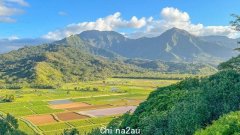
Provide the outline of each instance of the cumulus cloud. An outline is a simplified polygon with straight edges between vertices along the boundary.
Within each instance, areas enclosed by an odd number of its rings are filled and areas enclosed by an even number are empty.
[[[170,7],[166,7],[168,8],[164,8],[161,12],[161,14],[164,19],[164,20],[169,21],[173,21],[178,22],[176,21],[181,22],[185,22],[189,21],[190,17],[189,17],[188,13],[179,11],[178,9]]]
[[[163,8],[160,14],[161,19],[150,21],[147,25],[146,31],[142,32],[143,34],[141,35],[151,35],[155,36],[160,34],[166,30],[172,28],[172,27],[176,27],[182,29],[183,29],[193,34],[198,36],[217,35],[221,35],[231,37],[235,37],[239,34],[229,26],[204,26],[202,23],[194,24],[191,22],[189,14],[186,12],[180,11],[179,9],[171,7],[165,7],[167,8]]]
[[[129,21],[121,18],[121,13],[119,12],[117,12],[113,14],[103,18],[100,18],[93,22],[87,22],[75,23],[67,25],[65,28],[56,30],[48,33],[42,37],[49,39],[53,39],[57,40],[74,34],[77,34],[83,31],[88,30],[94,30],[107,31],[118,30],[122,28],[133,28],[137,29],[141,28],[145,26],[147,22],[145,18],[144,17],[139,19],[135,16],[133,16]]]
[[[11,17],[14,15],[20,14],[24,13],[24,10],[20,9],[20,7],[25,6],[29,6],[29,5],[26,1],[22,0],[0,0],[0,22],[11,23],[11,22],[15,22],[16,20]],[[17,4],[17,8],[16,6]]]
[[[89,30],[111,31],[114,30],[121,32],[122,29],[131,29],[132,33],[126,33],[126,36],[133,38],[137,38],[145,36],[149,37],[153,36],[157,36],[170,28],[175,27],[186,30],[191,33],[195,35],[201,36],[212,35],[221,35],[231,37],[235,37],[239,34],[236,31],[232,30],[230,26],[205,26],[201,23],[195,24],[192,23],[189,14],[176,8],[170,7],[166,7],[161,10],[159,18],[156,19],[152,17],[145,17],[137,18],[135,15],[128,20],[124,20],[121,16],[121,12],[117,12],[111,15],[107,16],[103,18],[100,18],[95,21],[89,22],[83,22],[71,24],[68,25],[64,28],[55,30],[50,32],[43,36],[44,38],[57,40],[71,35],[81,33],[82,31]]]

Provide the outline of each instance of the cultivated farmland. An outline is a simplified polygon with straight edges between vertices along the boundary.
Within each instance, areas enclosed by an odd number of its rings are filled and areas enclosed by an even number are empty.
[[[20,129],[21,130],[29,134],[35,134],[50,135],[61,134],[65,128],[66,129],[76,128],[82,133],[90,132],[93,128],[105,126],[114,118],[128,111],[133,112],[137,106],[147,98],[150,92],[154,90],[158,87],[166,86],[177,82],[180,80],[168,80],[144,79],[111,78],[103,81],[95,81],[64,84],[61,88],[55,89],[37,89],[25,88],[13,90],[3,89],[0,91],[0,95],[11,94],[15,96],[14,102],[0,104],[0,111],[4,114],[10,113],[19,119]]]

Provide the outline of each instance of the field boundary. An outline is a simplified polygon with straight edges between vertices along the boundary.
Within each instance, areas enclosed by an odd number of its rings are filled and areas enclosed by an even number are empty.
[[[26,124],[27,124],[27,126],[33,130],[36,134],[44,135],[43,131],[29,121],[25,119],[21,118],[18,119],[20,120]]]
[[[50,114],[53,118],[55,120],[58,122],[62,122],[61,121],[53,112],[52,114]]]
[[[102,97],[115,96],[126,95],[129,93],[123,93],[119,94],[110,94],[106,95],[108,94],[103,95],[93,96],[88,96],[82,97],[84,96],[78,97],[69,98],[71,97],[67,98],[57,99],[53,99],[55,100],[64,100],[69,99],[67,100],[71,99],[69,100],[74,99],[79,99],[83,98],[84,99],[98,97]],[[46,102],[53,101],[54,100],[52,100],[42,100],[44,101],[48,101]]]
[[[1,111],[0,110],[0,115],[6,116],[6,113],[5,113]]]

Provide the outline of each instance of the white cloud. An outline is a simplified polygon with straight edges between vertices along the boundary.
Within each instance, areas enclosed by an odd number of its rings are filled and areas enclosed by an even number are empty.
[[[189,21],[190,17],[189,17],[188,13],[179,11],[178,9],[170,7],[168,7],[164,8],[161,12],[161,16],[165,19],[164,20],[168,21],[181,22],[185,22]]]
[[[146,31],[143,32],[143,35],[150,35],[155,36],[160,34],[166,30],[172,28],[172,27],[176,27],[182,29],[183,29],[193,34],[198,36],[217,35],[221,35],[231,37],[236,37],[238,34],[239,33],[235,31],[229,26],[204,26],[204,25],[200,23],[196,24],[191,23],[190,17],[188,13],[187,12],[183,12],[175,8],[171,7],[165,7],[167,8],[163,8],[161,12],[161,18],[163,19],[155,20],[153,18],[153,21],[149,22],[147,25]]]
[[[94,30],[109,31],[113,30],[120,31],[120,33],[122,29],[132,29],[132,33],[126,33],[127,36],[134,38],[145,36],[157,36],[159,35],[168,29],[175,27],[186,30],[195,35],[201,36],[212,35],[222,35],[230,37],[235,37],[239,34],[230,28],[230,26],[205,26],[201,23],[193,24],[190,19],[190,15],[186,12],[180,11],[179,9],[171,7],[166,7],[161,10],[159,19],[155,19],[152,17],[143,17],[139,19],[135,15],[128,20],[124,20],[121,16],[121,12],[116,12],[115,14],[107,16],[103,18],[100,18],[95,21],[91,22],[84,22],[76,23],[68,25],[64,28],[55,30],[50,32],[43,36],[44,38],[57,40],[71,35],[80,33],[86,30]]]
[[[10,16],[16,14],[22,13],[23,11],[19,9],[5,6],[5,5],[0,3],[0,16]]]
[[[15,22],[16,20],[11,17],[14,15],[20,14],[24,13],[24,10],[20,9],[20,7],[18,6],[16,8],[16,5],[24,6],[29,6],[29,5],[26,1],[22,0],[0,0],[0,22],[10,23],[11,22]]]
[[[13,35],[13,36],[8,37],[8,40],[13,41],[11,40],[16,40],[21,39],[17,36]]]
[[[173,27],[177,27],[178,28],[183,29],[193,34],[198,36],[217,35],[221,35],[230,37],[234,38],[240,35],[239,34],[239,33],[235,31],[229,26],[204,26],[202,23],[194,24],[191,22],[189,14],[187,12],[183,12],[175,8],[171,7],[165,7],[167,8],[163,8],[160,14],[160,19],[153,19],[146,24],[146,28],[145,31],[137,31],[133,33],[128,34],[129,37],[132,37],[137,38],[143,36],[156,36]]]
[[[18,4],[22,6],[29,6],[29,4],[24,0],[6,0],[6,2],[9,2]]]
[[[17,21],[9,17],[0,17],[0,22],[8,23],[12,23]]]
[[[49,39],[53,39],[57,40],[71,35],[73,34],[77,34],[83,31],[88,30],[96,30],[107,31],[118,30],[122,28],[136,28],[136,29],[144,27],[146,24],[146,20],[144,17],[139,19],[138,18],[134,16],[128,21],[121,18],[121,14],[120,12],[116,12],[115,14],[102,18],[100,18],[93,22],[87,22],[75,23],[67,25],[65,28],[56,30],[48,33],[42,37]]]

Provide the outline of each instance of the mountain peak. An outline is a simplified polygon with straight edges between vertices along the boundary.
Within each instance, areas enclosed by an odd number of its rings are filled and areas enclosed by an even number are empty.
[[[88,30],[83,32],[78,35],[82,40],[86,41],[92,45],[93,46],[100,48],[108,48],[112,46],[114,44],[126,41],[128,39],[121,34],[117,32],[113,31],[104,31],[92,30]]]
[[[92,36],[90,37],[97,36],[101,36],[99,35],[104,36],[110,35],[113,36],[117,37],[115,36],[121,37],[125,37],[123,35],[117,32],[113,31],[106,31],[92,30],[86,30],[88,31],[84,31],[78,35],[81,37],[83,37],[81,38]]]
[[[172,28],[168,30],[167,30],[158,37],[160,37],[164,39],[166,39],[167,37],[167,39],[175,37],[184,38],[186,38],[195,37],[195,36],[188,32],[188,31],[174,27]]]
[[[190,33],[185,30],[174,27],[170,29],[165,32],[166,33],[173,33],[171,34],[175,33],[179,33],[183,34],[192,35]]]

